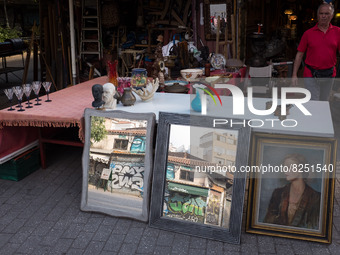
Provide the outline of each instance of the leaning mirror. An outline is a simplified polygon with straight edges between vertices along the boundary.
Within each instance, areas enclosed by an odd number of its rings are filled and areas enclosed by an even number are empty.
[[[226,31],[230,31],[227,33],[230,33],[231,25],[231,15],[232,4],[230,0],[212,0],[208,1],[204,1],[204,28],[205,36],[206,40],[216,40],[216,35],[219,30],[220,40],[225,40]],[[218,24],[218,17],[219,19],[219,27]]]
[[[83,155],[83,182],[81,206],[81,210],[88,211],[99,212],[114,216],[131,218],[146,222],[148,220],[149,212],[150,185],[152,173],[153,133],[155,122],[155,115],[152,113],[131,113],[120,111],[100,111],[92,109],[85,109],[85,141]]]
[[[241,126],[233,127],[226,124],[214,128],[214,118],[206,116],[177,114],[161,112],[159,116],[151,201],[149,226],[231,243],[239,243],[240,239],[241,224],[246,174],[239,171],[240,167],[247,165],[250,134],[250,128]]]

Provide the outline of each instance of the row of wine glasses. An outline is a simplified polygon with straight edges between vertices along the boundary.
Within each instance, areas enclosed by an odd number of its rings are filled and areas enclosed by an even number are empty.
[[[12,105],[13,95],[15,94],[17,98],[19,103],[17,107],[21,108],[17,111],[25,111],[22,106],[22,103],[23,95],[25,95],[27,99],[27,104],[26,108],[32,108],[32,104],[29,100],[31,92],[33,91],[36,97],[36,103],[33,105],[41,105],[39,97],[39,92],[42,84],[46,92],[47,98],[48,99],[44,102],[49,102],[53,101],[49,99],[49,95],[51,84],[51,82],[47,82],[33,81],[32,84],[24,84],[21,86],[15,86],[11,88],[4,89],[4,93],[5,93],[10,103],[10,107],[7,111],[13,111]]]

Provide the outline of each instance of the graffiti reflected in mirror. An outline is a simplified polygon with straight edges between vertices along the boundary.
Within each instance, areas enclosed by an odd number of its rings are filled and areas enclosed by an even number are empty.
[[[89,156],[88,187],[88,203],[100,207],[110,207],[116,210],[130,210],[142,213],[143,199],[143,187],[145,159],[147,124],[147,120],[136,120],[117,118],[111,118],[95,116],[91,116],[91,134]]]
[[[176,125],[170,125],[170,133],[166,177],[163,206],[163,216],[198,223],[222,227],[229,228],[229,224],[234,175],[237,147],[238,131],[234,130],[230,130],[214,129],[194,126]]]

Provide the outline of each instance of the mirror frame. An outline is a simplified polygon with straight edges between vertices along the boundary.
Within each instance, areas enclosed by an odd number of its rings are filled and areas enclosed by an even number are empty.
[[[210,21],[210,5],[213,4],[226,4],[226,8],[227,8],[226,12],[228,13],[228,5],[232,5],[232,2],[229,0],[204,0],[204,27],[205,39],[208,40],[216,40],[216,34],[212,34],[211,31],[210,24],[209,19]],[[228,33],[232,32],[230,31],[229,27],[231,27],[231,19],[230,15],[227,17]],[[225,36],[223,32],[222,34],[220,34],[219,40],[221,41],[225,40]]]
[[[81,210],[84,211],[98,212],[113,216],[120,217],[130,218],[146,222],[148,221],[149,213],[149,203],[150,195],[153,160],[153,144],[155,121],[155,113],[133,113],[122,111],[103,111],[87,108],[84,113],[85,123],[85,141],[82,160],[83,176],[82,191],[81,206]],[[88,180],[90,153],[91,123],[91,117],[95,116],[98,117],[127,119],[136,120],[143,120],[147,121],[146,132],[146,142],[144,162],[143,192],[142,212],[140,213],[127,210],[112,209],[112,207],[107,207],[92,205],[88,203]]]
[[[240,242],[240,237],[242,221],[244,199],[246,178],[246,173],[237,172],[234,176],[233,188],[229,224],[229,228],[227,229],[220,227],[187,221],[163,216],[163,207],[166,178],[168,151],[171,125],[181,125],[203,127],[214,129],[213,126],[214,117],[198,115],[180,114],[160,112],[159,116],[155,158],[154,164],[153,181],[151,199],[149,226],[153,227],[215,240],[237,244]],[[238,131],[238,139],[235,165],[237,169],[248,164],[248,156],[250,140],[250,127],[240,125],[232,127],[227,124],[222,127],[214,128],[218,130],[224,129]],[[241,120],[234,120],[240,123]]]

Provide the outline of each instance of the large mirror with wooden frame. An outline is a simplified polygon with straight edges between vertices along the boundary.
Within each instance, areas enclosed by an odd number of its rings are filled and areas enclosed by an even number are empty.
[[[153,141],[153,132],[155,124],[155,115],[152,113],[132,113],[121,111],[102,111],[91,109],[85,109],[85,140],[83,158],[83,185],[81,206],[81,210],[86,211],[99,212],[114,216],[120,217],[131,218],[147,222],[149,214],[149,201],[153,159],[152,155]]]
[[[159,116],[153,178],[149,225],[153,227],[215,240],[233,243],[239,243],[240,239],[242,212],[246,174],[239,171],[240,167],[247,165],[247,152],[249,148],[250,132],[250,127],[233,127],[226,125],[219,127],[214,127],[214,118],[209,116],[200,116],[160,112]]]

